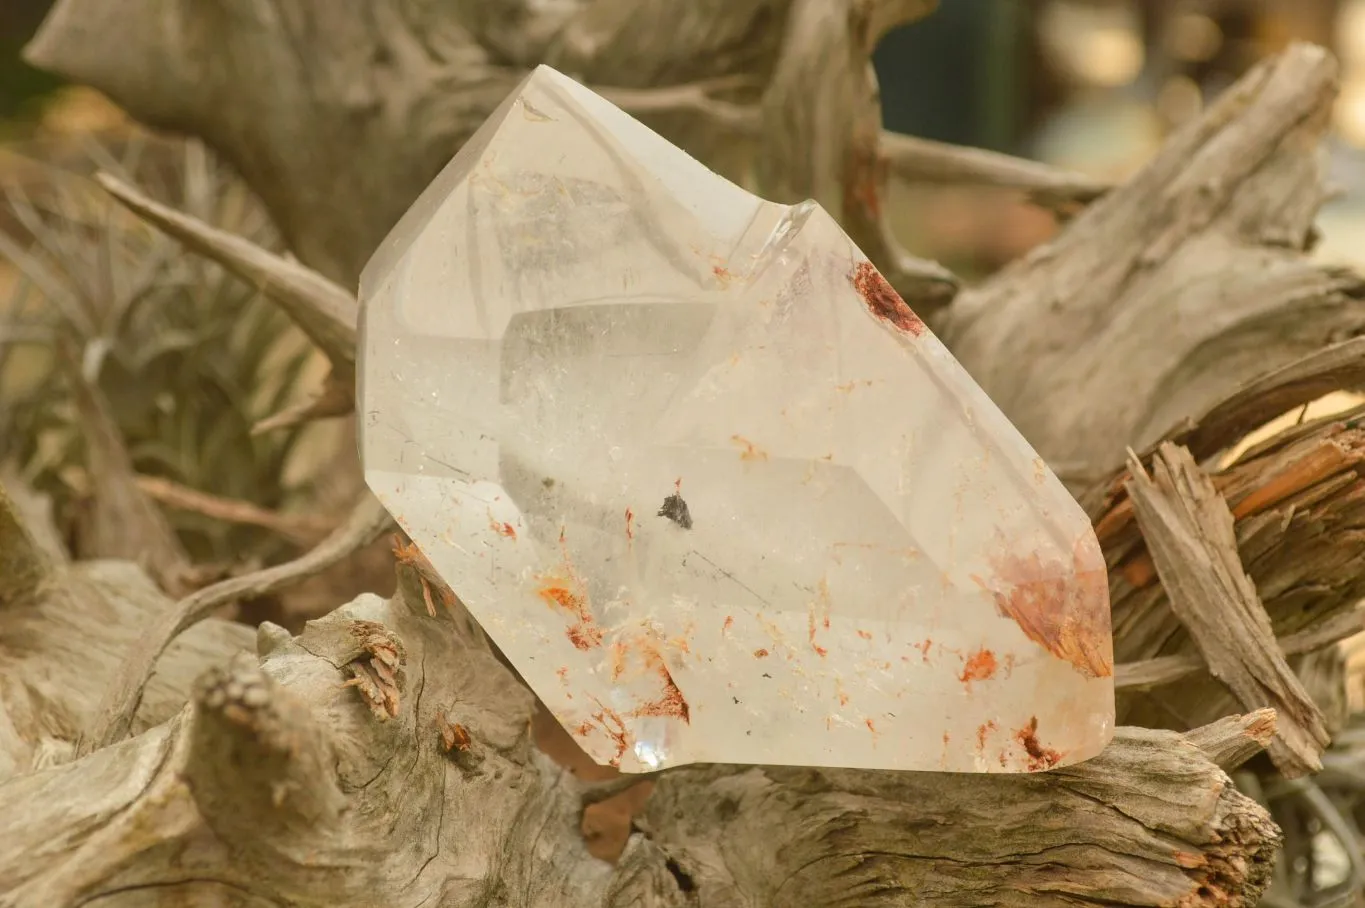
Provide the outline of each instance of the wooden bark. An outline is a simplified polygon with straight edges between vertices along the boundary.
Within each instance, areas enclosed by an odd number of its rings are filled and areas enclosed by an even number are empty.
[[[1365,461],[1363,412],[1358,411],[1302,424],[1245,453],[1237,462],[1212,474],[1211,480],[1230,509],[1240,558],[1282,647],[1299,635],[1339,639],[1359,621],[1354,609],[1365,591],[1359,568],[1365,534],[1365,484],[1360,480]],[[1236,706],[1237,700],[1221,683],[1204,677],[1183,677],[1177,685],[1124,684],[1124,674],[1134,677],[1198,651],[1189,632],[1170,606],[1170,590],[1160,581],[1126,491],[1130,473],[1123,469],[1091,503],[1098,534],[1110,568],[1110,590],[1116,661],[1128,664],[1120,670],[1120,720],[1150,726],[1188,728],[1211,720]],[[1304,376],[1337,374],[1347,353],[1358,356],[1365,348],[1357,341],[1350,341],[1279,371],[1280,385],[1269,376],[1257,382],[1271,400],[1304,402],[1316,393],[1317,382]],[[1246,395],[1235,392],[1224,405],[1211,409],[1208,426],[1235,424],[1235,413],[1246,413]],[[1213,445],[1222,445],[1197,425],[1183,425],[1176,434]],[[1329,686],[1309,689],[1320,706],[1341,696]]]
[[[1154,458],[1154,477],[1149,477],[1135,458],[1127,490],[1171,607],[1205,659],[1213,676],[1225,682],[1246,708],[1274,706],[1281,718],[1279,731],[1268,752],[1288,778],[1321,769],[1320,754],[1330,741],[1321,712],[1279,651],[1269,619],[1252,582],[1243,569],[1234,531],[1234,521],[1226,502],[1186,450],[1165,443]]]
[[[129,650],[137,644],[148,625],[170,605],[146,574],[129,561],[98,561],[67,565],[55,559],[39,545],[13,500],[0,488],[0,645],[0,780],[7,780],[41,766],[70,759],[81,735],[95,723],[99,701]],[[194,679],[208,666],[249,644],[252,633],[243,626],[210,618],[181,635],[159,658],[129,728],[139,733],[172,717],[182,706]],[[14,803],[0,799],[0,813],[11,813]]]
[[[1204,412],[1252,379],[1365,328],[1365,283],[1349,270],[1312,263],[1303,254],[1313,240],[1313,221],[1324,196],[1319,141],[1326,132],[1337,87],[1336,62],[1321,48],[1298,45],[1262,63],[1212,103],[1202,117],[1177,133],[1137,175],[1087,208],[1055,239],[958,297],[937,327],[955,355],[1053,467],[1078,490],[1105,477],[1123,464],[1125,448],[1150,445],[1182,420]]]
[[[593,795],[534,750],[529,733],[533,699],[502,665],[459,604],[430,616],[418,571],[404,567],[398,595],[389,603],[368,595],[313,623],[297,639],[269,624],[258,634],[258,654],[219,655],[200,676],[185,710],[137,738],[0,783],[0,804],[17,805],[0,836],[0,905],[33,908],[80,904],[349,905],[686,905],[892,905],[928,898],[945,905],[1050,903],[1072,894],[1120,905],[1198,904],[1210,893],[1254,893],[1266,881],[1279,835],[1262,808],[1235,790],[1214,758],[1231,768],[1268,741],[1275,722],[1269,713],[1252,714],[1185,737],[1173,732],[1124,729],[1104,756],[1077,767],[1042,775],[981,777],[720,766],[692,767],[659,775],[642,828],[615,866],[589,858],[577,830],[581,809]],[[70,687],[52,695],[91,705],[91,691]],[[353,683],[356,677],[381,679],[374,687]]]

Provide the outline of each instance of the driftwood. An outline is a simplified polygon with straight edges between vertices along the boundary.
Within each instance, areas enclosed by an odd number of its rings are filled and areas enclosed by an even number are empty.
[[[129,650],[138,644],[148,624],[164,611],[166,600],[146,574],[131,562],[97,561],[66,565],[40,546],[14,501],[0,488],[0,565],[3,593],[0,597],[0,722],[0,779],[9,779],[48,764],[69,761],[81,737],[96,721],[99,700]],[[160,660],[129,727],[139,733],[179,713],[195,678],[209,667],[251,643],[250,629],[210,617],[179,637]],[[21,809],[20,802],[0,798],[0,811],[8,819]]]
[[[533,699],[500,662],[458,603],[431,617],[418,572],[404,567],[398,596],[389,603],[369,595],[311,624],[297,639],[268,624],[257,635],[258,657],[222,646],[200,676],[185,711],[134,739],[0,783],[8,820],[0,847],[0,905],[145,904],[155,896],[184,904],[485,905],[684,905],[703,892],[706,905],[900,904],[929,892],[942,904],[1027,904],[1079,892],[1115,904],[1158,905],[1259,888],[1267,879],[1279,834],[1258,805],[1236,791],[1224,773],[1270,740],[1274,714],[1254,713],[1191,734],[1125,728],[1101,758],[1045,775],[980,777],[715,766],[685,768],[659,776],[644,824],[615,866],[588,858],[577,829],[581,810],[595,796],[533,749],[529,733]],[[46,706],[87,721],[113,666],[97,670],[73,666],[89,683],[53,685]],[[107,635],[129,636],[125,628],[102,621],[81,641],[60,637],[32,640],[28,658],[51,659],[53,648],[108,647]],[[32,606],[12,601],[7,615]]]
[[[1365,489],[1360,478],[1365,461],[1360,413],[1352,412],[1299,425],[1246,452],[1237,462],[1212,474],[1211,479],[1230,509],[1242,565],[1250,577],[1282,648],[1301,633],[1338,638],[1359,627],[1355,607],[1365,590],[1358,567],[1365,516]],[[1195,642],[1170,607],[1168,589],[1160,582],[1125,489],[1129,473],[1124,469],[1092,501],[1098,534],[1109,565],[1116,659],[1138,673],[1196,651]],[[1188,728],[1236,708],[1237,699],[1217,681],[1186,677],[1179,685],[1167,688],[1120,684],[1120,720],[1150,726]],[[1304,403],[1316,382],[1302,380],[1306,374],[1335,372],[1342,354],[1363,349],[1358,341],[1350,341],[1279,372],[1286,384],[1274,386],[1273,397]],[[1232,411],[1244,411],[1245,396],[1238,394],[1210,412],[1210,425],[1233,423]],[[1320,706],[1340,693],[1309,688]],[[1184,426],[1178,434],[1199,439],[1201,432]]]
[[[1258,66],[1212,103],[1203,116],[1177,133],[1137,175],[1087,208],[1056,238],[957,298],[938,327],[951,350],[1052,466],[1079,491],[1123,466],[1126,447],[1149,446],[1185,418],[1200,414],[1268,371],[1360,332],[1365,325],[1365,283],[1349,270],[1312,263],[1302,255],[1313,240],[1313,220],[1324,196],[1318,144],[1327,127],[1336,89],[1336,62],[1321,48],[1298,45]]]
[[[1127,183],[1113,188],[1006,158],[929,145],[882,132],[867,55],[885,30],[928,11],[923,0],[733,0],[395,5],[345,0],[288,0],[279,4],[60,0],[28,52],[30,61],[101,89],[145,122],[202,137],[241,173],[267,204],[299,262],[274,257],[219,234],[111,179],[103,184],[123,203],[192,248],[265,288],[330,357],[334,379],[314,405],[280,419],[315,418],[349,408],[355,276],[388,227],[530,66],[545,61],[593,86],[719,170],[775,199],[816,198],[842,222],[1091,509],[1110,567],[1122,716],[1128,724],[1102,756],[1078,767],[1022,777],[886,774],[763,767],[685,767],[659,774],[637,828],[614,866],[587,856],[578,829],[583,808],[621,791],[625,782],[586,787],[534,750],[529,734],[534,698],[501,663],[451,592],[410,556],[393,602],[362,596],[293,636],[265,625],[251,657],[237,632],[201,619],[220,598],[264,581],[241,577],[171,604],[127,566],[54,564],[8,502],[0,512],[0,620],[52,626],[0,641],[0,811],[0,905],[137,904],[530,905],[1253,904],[1268,881],[1279,834],[1264,808],[1238,792],[1223,773],[1276,741],[1275,714],[1241,700],[1208,673],[1216,650],[1180,620],[1190,599],[1164,583],[1180,560],[1127,492],[1164,436],[1206,462],[1264,419],[1365,376],[1358,342],[1320,349],[1361,329],[1361,279],[1305,260],[1322,188],[1315,153],[1335,91],[1335,65],[1322,49],[1298,46],[1255,69]],[[1235,522],[1220,541],[1228,576],[1249,575],[1266,620],[1257,639],[1289,702],[1316,702],[1285,717],[1310,766],[1341,678],[1313,652],[1358,628],[1362,431],[1351,416],[1297,427],[1208,477]],[[893,175],[1006,185],[1047,204],[1088,205],[1054,241],[974,289],[901,250],[884,225],[885,181]],[[145,592],[139,613],[118,616],[93,593],[69,594],[102,570]],[[1226,590],[1206,589],[1207,608],[1232,609]],[[1172,487],[1168,505],[1189,508],[1200,496]],[[1149,451],[1128,473],[1125,446]]]
[[[1154,458],[1154,477],[1148,477],[1139,462],[1132,465],[1127,490],[1172,610],[1204,657],[1212,675],[1227,684],[1240,701],[1251,707],[1274,706],[1280,716],[1279,731],[1268,751],[1284,775],[1292,778],[1321,769],[1320,754],[1330,740],[1320,711],[1277,647],[1271,624],[1254,585],[1243,569],[1228,504],[1185,449],[1165,444]]]

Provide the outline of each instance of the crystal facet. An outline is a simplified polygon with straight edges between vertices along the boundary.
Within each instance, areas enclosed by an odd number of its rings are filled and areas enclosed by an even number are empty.
[[[820,206],[770,204],[726,181],[586,88],[544,66],[520,85],[421,196],[375,254],[362,277],[361,444],[367,482],[567,730],[595,760],[638,773],[694,761],[982,772],[1032,772],[1096,755],[1113,734],[1112,654],[1105,564],[1085,514],[1019,434]]]

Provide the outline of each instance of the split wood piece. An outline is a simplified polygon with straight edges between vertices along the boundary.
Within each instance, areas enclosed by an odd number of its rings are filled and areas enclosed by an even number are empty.
[[[1039,452],[1069,483],[1106,477],[1124,463],[1126,445],[1142,451],[1189,414],[1205,412],[1237,389],[1272,370],[1365,329],[1365,281],[1349,270],[1313,262],[1306,256],[1318,207],[1325,197],[1319,146],[1329,127],[1338,87],[1336,62],[1323,48],[1298,44],[1258,64],[1213,102],[1196,121],[1176,132],[1139,172],[1080,212],[1052,241],[961,293],[934,327],[958,359]]]
[[[66,564],[37,549],[23,517],[4,490],[0,487],[0,781],[71,758],[81,732],[95,721],[101,698],[144,627],[174,606],[136,565],[122,560]],[[158,661],[130,729],[137,733],[174,715],[185,703],[193,680],[205,667],[251,645],[251,631],[243,626],[211,618],[177,640]]]
[[[1229,504],[1235,519],[1243,521],[1269,514],[1293,501],[1305,506],[1331,497],[1330,491],[1352,492],[1352,479],[1365,469],[1365,406],[1347,412],[1329,415],[1290,427],[1244,452],[1235,462],[1213,474],[1210,479]],[[1126,467],[1105,484],[1103,495],[1093,513],[1096,532],[1105,551],[1124,556],[1119,563],[1133,584],[1141,586],[1151,581],[1150,558],[1144,562],[1134,546],[1142,540],[1127,487],[1132,474]],[[1145,470],[1161,445],[1136,460]],[[1311,494],[1311,502],[1302,499]]]
[[[1117,665],[1115,671],[1115,688],[1120,691],[1144,690],[1172,683],[1206,672],[1208,667],[1199,653],[1183,653],[1136,662]],[[1279,639],[1277,643],[1280,652],[1287,657],[1310,653],[1323,649],[1365,631],[1365,610],[1358,608],[1352,611],[1340,613],[1308,630]]]
[[[1185,446],[1200,463],[1229,448],[1274,419],[1332,393],[1365,387],[1365,338],[1353,338],[1316,351],[1251,380],[1209,408],[1199,417],[1185,417],[1165,432],[1161,440]],[[1131,503],[1123,496],[1127,470],[1122,469],[1085,490],[1078,499],[1097,522],[1097,528],[1104,538],[1113,538],[1132,518]],[[1351,413],[1333,414],[1284,431],[1242,453],[1238,462],[1245,463],[1264,452],[1288,444],[1329,423],[1350,423],[1365,414],[1359,410]],[[1149,463],[1159,441],[1143,451],[1139,459],[1145,465]]]
[[[1365,580],[1358,567],[1365,548],[1365,429],[1357,416],[1343,414],[1288,429],[1249,452],[1234,465],[1210,477],[1233,512],[1241,561],[1251,576],[1277,636],[1288,639],[1325,630],[1353,610],[1365,594]],[[1194,653],[1187,633],[1172,611],[1134,516],[1125,485],[1130,479],[1126,469],[1110,483],[1106,509],[1095,523],[1110,571],[1110,599],[1117,662],[1136,663]],[[1211,721],[1235,706],[1224,688],[1201,675],[1178,685],[1156,688],[1137,696],[1133,687],[1119,689],[1119,722],[1184,729]],[[1309,691],[1322,704],[1340,695],[1316,687]],[[1305,650],[1296,659],[1310,658]]]
[[[578,827],[586,793],[577,781],[535,751],[528,731],[534,698],[495,657],[461,608],[428,617],[417,572],[403,567],[393,601],[366,596],[309,625],[298,638],[267,624],[259,636],[260,666],[241,658],[207,672],[185,714],[142,735],[70,763],[0,783],[0,798],[14,818],[0,834],[0,900],[4,908],[58,908],[98,899],[112,908],[144,904],[153,895],[193,906],[229,900],[357,906],[482,905],[493,891],[508,905],[555,907],[590,904],[644,908],[693,904],[793,906],[914,900],[931,891],[939,904],[1030,906],[1064,897],[1123,905],[1254,903],[1269,874],[1279,834],[1263,808],[1237,791],[1215,759],[1231,768],[1265,743],[1274,723],[1264,712],[1227,720],[1190,734],[1123,728],[1100,758],[1041,775],[981,776],[696,765],[660,774],[644,820],[615,866],[588,857]],[[352,684],[347,667],[372,656],[375,638],[403,660],[395,679],[396,711],[381,717]]]
[[[1365,337],[1357,337],[1319,350],[1249,382],[1196,419],[1186,419],[1166,433],[1163,439],[1187,447],[1196,460],[1202,461],[1237,443],[1253,431],[1280,416],[1333,392],[1365,387]]]
[[[1273,709],[1265,708],[1241,715],[1229,716],[1185,733],[1184,737],[1204,752],[1214,763],[1227,772],[1233,771],[1270,745],[1276,733],[1277,715]]]
[[[1173,612],[1182,621],[1215,677],[1224,682],[1247,708],[1274,707],[1280,717],[1280,729],[1267,750],[1281,772],[1291,778],[1321,769],[1321,753],[1330,741],[1322,714],[1279,651],[1269,619],[1252,582],[1241,564],[1229,506],[1184,448],[1164,443],[1155,456],[1151,479],[1134,455],[1130,461],[1129,495]]]
[[[392,527],[392,519],[372,495],[364,493],[344,523],[312,549],[293,561],[222,581],[181,600],[149,624],[139,628],[140,641],[126,653],[119,673],[106,688],[97,719],[83,738],[78,753],[82,756],[122,740],[129,734],[146,686],[158,658],[178,636],[222,606],[246,597],[261,596],[300,582],[336,564],[377,539]]]

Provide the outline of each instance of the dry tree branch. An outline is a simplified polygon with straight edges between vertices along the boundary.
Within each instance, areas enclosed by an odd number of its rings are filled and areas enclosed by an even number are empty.
[[[1208,671],[1208,667],[1202,655],[1195,653],[1184,653],[1116,665],[1115,686],[1118,691],[1136,691],[1167,685]],[[1318,651],[1365,631],[1365,608],[1334,615],[1310,629],[1278,639],[1278,650],[1286,657]]]
[[[244,238],[228,233],[152,200],[134,188],[105,172],[95,177],[102,187],[125,207],[189,249],[213,261],[255,287],[280,307],[330,360],[332,369],[319,395],[259,422],[252,431],[259,434],[312,420],[344,415],[354,409],[355,357],[358,308],[354,295],[307,267],[264,250]]]
[[[983,149],[964,147],[887,131],[881,134],[881,147],[892,175],[909,182],[920,182],[938,185],[961,185],[984,186],[1026,191],[1036,203],[1053,208],[1090,203],[1110,190],[1110,184],[1033,161]]]
[[[260,596],[284,588],[314,575],[343,560],[377,539],[393,525],[391,518],[374,497],[366,493],[354,507],[346,521],[313,549],[293,561],[249,574],[224,580],[183,599],[146,629],[140,642],[127,656],[116,680],[108,689],[101,706],[100,718],[83,737],[77,750],[81,756],[116,743],[127,736],[155,662],[177,636],[224,605],[251,596]]]
[[[980,148],[956,145],[883,130],[880,135],[881,153],[890,176],[907,182],[1000,188],[1025,192],[1030,200],[1046,208],[1063,209],[1088,204],[1113,188],[1109,183],[1035,161]],[[647,88],[593,87],[596,92],[636,118],[666,112],[691,111],[701,114],[712,124],[735,133],[735,141],[760,139],[763,135],[762,112],[758,105],[720,100],[711,95],[718,91],[755,88],[755,79],[724,77],[703,82]]]
[[[153,200],[110,174],[100,172],[95,179],[115,199],[135,214],[195,252],[217,263],[260,291],[277,304],[307,335],[328,358],[334,369],[342,373],[354,370],[357,305],[353,295],[310,269],[264,250],[243,238],[214,227]]]
[[[736,137],[757,138],[761,132],[761,115],[756,105],[731,102],[712,97],[713,93],[758,88],[759,84],[754,78],[742,75],[721,77],[693,83],[647,88],[633,88],[610,86],[593,86],[594,91],[624,111],[638,118],[665,112],[692,111],[703,115],[709,122],[736,133]]]
[[[168,506],[193,512],[225,522],[256,526],[278,534],[293,542],[304,545],[314,545],[334,527],[333,522],[325,518],[277,513],[247,501],[221,497],[188,487],[162,477],[140,475],[136,477],[136,484],[152,498]]]
[[[1273,706],[1281,718],[1280,731],[1268,751],[1285,777],[1295,777],[1321,769],[1320,754],[1330,741],[1321,712],[1279,652],[1270,622],[1255,587],[1242,565],[1228,505],[1184,448],[1165,443],[1154,458],[1154,477],[1149,477],[1135,456],[1130,460],[1128,490],[1138,522],[1173,611],[1207,661],[1212,675],[1227,684],[1246,708]]]

